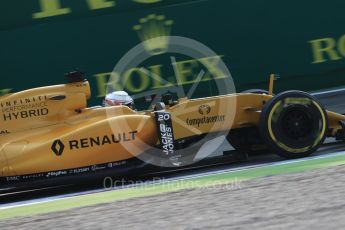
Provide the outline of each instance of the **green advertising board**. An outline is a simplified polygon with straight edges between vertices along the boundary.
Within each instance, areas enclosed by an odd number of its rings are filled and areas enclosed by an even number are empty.
[[[309,91],[345,86],[345,34],[343,12],[345,2],[340,0],[304,2],[298,1],[246,0],[75,0],[4,0],[0,9],[0,35],[1,95],[29,88],[62,83],[64,73],[77,68],[86,72],[92,87],[91,105],[99,104],[107,91],[110,75],[112,88],[116,90],[123,89],[133,94],[161,89],[168,89],[180,84],[187,89],[198,83],[198,88],[193,97],[205,96],[217,94],[216,83],[225,82],[229,76],[219,69],[217,64],[222,61],[231,73],[237,92],[252,88],[267,88],[267,78],[270,73],[277,73],[281,75],[281,79],[276,90],[297,89]],[[145,42],[154,38],[168,36],[182,37],[194,40],[207,46],[215,54],[196,57],[182,53],[174,54],[173,64],[169,50],[169,40],[152,40],[156,42]],[[138,66],[134,66],[120,73],[113,72],[116,65],[128,52],[142,42],[148,57]],[[205,68],[205,73],[200,79],[199,72]],[[140,68],[148,70],[155,78]]]

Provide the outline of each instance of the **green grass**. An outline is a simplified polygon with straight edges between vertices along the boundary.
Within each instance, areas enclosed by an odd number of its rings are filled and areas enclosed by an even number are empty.
[[[5,219],[22,216],[28,216],[66,210],[74,208],[83,207],[93,205],[118,201],[122,201],[134,198],[144,197],[162,194],[187,189],[194,189],[228,184],[236,186],[236,183],[252,179],[276,175],[306,171],[315,169],[319,169],[337,166],[345,164],[345,154],[318,159],[314,159],[300,162],[291,162],[287,164],[248,169],[240,171],[230,172],[215,175],[211,175],[198,178],[187,179],[179,181],[169,182],[153,185],[145,185],[133,188],[118,190],[112,190],[105,192],[85,195],[81,196],[62,199],[45,203],[35,204],[20,207],[16,207],[4,210],[0,210],[0,219]]]

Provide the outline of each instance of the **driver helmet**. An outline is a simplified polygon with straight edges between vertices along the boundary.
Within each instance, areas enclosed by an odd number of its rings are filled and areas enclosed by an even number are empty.
[[[112,106],[123,105],[133,108],[133,101],[132,97],[129,96],[127,92],[123,91],[114,91],[114,92],[107,94],[104,100],[104,106]]]

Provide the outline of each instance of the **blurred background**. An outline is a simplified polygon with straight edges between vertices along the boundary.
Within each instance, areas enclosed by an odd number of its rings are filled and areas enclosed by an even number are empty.
[[[281,81],[277,86],[276,91],[291,89],[311,91],[342,87],[345,83],[345,39],[342,19],[345,2],[341,0],[333,0],[331,5],[323,1],[303,2],[295,0],[284,2],[272,0],[72,0],[3,0],[0,6],[0,59],[1,73],[0,93],[4,94],[29,88],[64,83],[63,73],[76,69],[85,71],[92,86],[91,105],[99,104],[106,93],[106,85],[116,64],[131,48],[148,39],[160,36],[181,36],[197,40],[212,49],[219,56],[206,58],[203,62],[184,56],[179,56],[176,61],[183,73],[182,86],[189,88],[195,81],[202,65],[222,59],[232,74],[237,92],[252,88],[260,88],[267,89],[267,81],[269,73],[277,73],[281,75]],[[152,58],[141,65],[168,82],[156,81],[134,67],[116,78],[114,83],[117,88],[126,90],[130,95],[151,90],[170,87],[168,83],[175,84],[176,80],[172,75],[172,67],[165,53],[167,42],[156,44],[147,44],[145,48]],[[205,96],[209,94],[215,81],[222,80],[223,76],[215,69],[206,74],[195,96]]]

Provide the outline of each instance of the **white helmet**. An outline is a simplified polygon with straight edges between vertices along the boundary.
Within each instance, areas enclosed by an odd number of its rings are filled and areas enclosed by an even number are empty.
[[[127,92],[123,91],[117,91],[107,94],[104,100],[104,106],[108,106],[125,105],[131,108],[133,105],[133,101],[132,97],[129,96]]]

